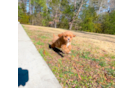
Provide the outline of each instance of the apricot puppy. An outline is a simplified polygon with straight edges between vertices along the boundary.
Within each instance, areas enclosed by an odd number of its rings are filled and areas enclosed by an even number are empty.
[[[77,35],[75,35],[71,32],[67,31],[65,32],[64,32],[60,34],[58,34],[58,37],[54,35],[53,36],[52,45],[51,43],[51,48],[56,48],[54,47],[58,48],[60,48],[65,52],[63,53],[68,53],[66,54],[71,53],[71,44],[72,38],[76,36]]]

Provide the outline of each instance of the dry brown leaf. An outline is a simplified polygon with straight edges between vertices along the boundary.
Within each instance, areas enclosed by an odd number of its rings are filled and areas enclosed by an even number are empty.
[[[100,83],[97,88],[102,88]]]
[[[105,52],[107,51],[103,50],[101,51]]]
[[[51,64],[52,62],[53,61],[48,62]]]
[[[93,75],[93,78],[97,77],[95,76],[97,75]]]
[[[100,72],[99,75],[98,73],[99,77],[101,76]]]
[[[108,80],[107,78],[107,82],[110,82],[109,78]]]
[[[81,80],[81,77],[78,73],[78,76]]]
[[[66,78],[66,73],[65,76]]]
[[[100,56],[104,56],[104,54],[100,53]]]
[[[58,67],[60,67],[60,64],[58,64]]]
[[[106,58],[104,58],[108,61],[110,61],[110,59]]]
[[[67,79],[66,83],[69,83]]]
[[[74,88],[75,88],[76,85],[75,84],[71,87]]]
[[[43,52],[44,56],[45,54],[45,49]]]
[[[67,60],[69,61],[68,57]]]
[[[79,74],[79,70],[77,68],[75,63],[73,63],[73,65],[76,70],[78,74],[78,76],[81,80],[81,76]]]
[[[73,79],[69,79],[69,81],[73,81]]]
[[[116,67],[112,67],[113,71],[115,68]]]
[[[98,65],[96,65],[96,68],[98,68]]]
[[[105,80],[107,80],[106,76],[105,78],[104,76]]]

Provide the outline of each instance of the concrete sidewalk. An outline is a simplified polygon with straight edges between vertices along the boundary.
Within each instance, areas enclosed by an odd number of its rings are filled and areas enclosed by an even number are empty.
[[[34,45],[30,39],[27,35],[20,23],[18,21],[18,68],[27,69],[29,74],[29,79],[25,86],[20,85],[19,88],[62,88],[58,81],[50,69],[45,61],[41,56]]]

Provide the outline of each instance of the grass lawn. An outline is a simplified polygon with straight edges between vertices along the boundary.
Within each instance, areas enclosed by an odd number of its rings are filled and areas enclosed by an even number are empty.
[[[64,57],[62,57],[56,53],[51,49],[49,49],[48,44],[50,44],[54,33],[56,35],[65,31],[65,30],[56,28],[58,29],[53,28],[45,27],[38,26],[26,25],[23,24],[23,27],[28,35],[31,39],[39,52],[44,59],[47,63],[57,78],[63,88],[114,88],[115,86],[115,37],[114,35],[100,34],[96,33],[78,32],[72,31],[76,36],[72,41],[72,53],[68,55],[64,55]]]

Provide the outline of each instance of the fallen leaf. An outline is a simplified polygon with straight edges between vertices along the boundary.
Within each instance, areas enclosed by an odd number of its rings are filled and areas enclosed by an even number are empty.
[[[97,88],[102,88],[100,83]]]
[[[107,82],[110,82],[109,78],[108,80],[107,78]]]
[[[78,73],[78,76],[81,80],[81,77]]]
[[[96,68],[98,68],[98,65],[96,65]]]
[[[67,79],[66,83],[68,84],[69,83]]]
[[[48,62],[51,64],[52,62],[53,61]]]
[[[81,76],[79,74],[79,70],[77,68],[75,63],[73,63],[73,65],[76,70],[78,74],[78,76],[81,80]]]
[[[66,73],[65,76],[66,78]]]
[[[71,87],[74,88],[75,88],[76,85],[75,84]]]
[[[43,52],[44,56],[45,54],[45,49]]]
[[[104,76],[105,80],[107,80],[106,76],[105,78]]]
[[[58,67],[60,67],[60,64],[58,64]]]
[[[73,79],[69,79],[69,81],[73,81]]]
[[[110,61],[110,59],[106,58],[104,58],[108,61]]]
[[[69,61],[69,58],[66,59]]]
[[[113,71],[115,68],[116,67],[112,67]]]
[[[104,56],[104,54],[100,53],[100,56]]]
[[[107,51],[103,50],[101,51],[105,52]]]

